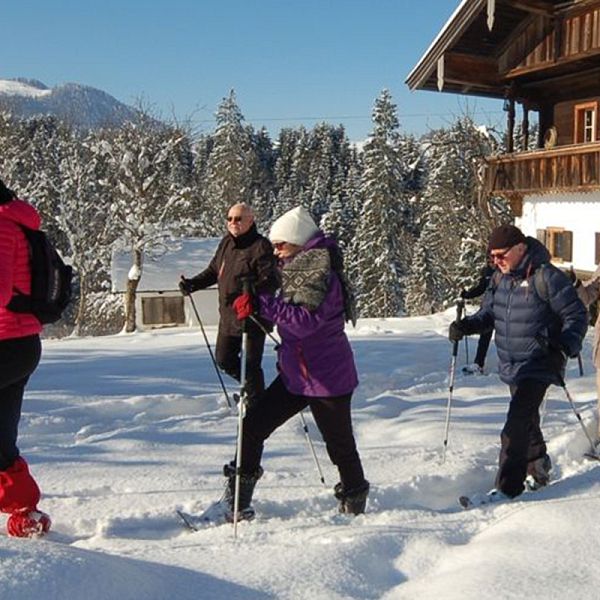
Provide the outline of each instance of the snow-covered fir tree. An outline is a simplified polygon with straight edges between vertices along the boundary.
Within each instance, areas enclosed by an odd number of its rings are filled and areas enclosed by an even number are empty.
[[[389,92],[385,89],[377,99],[373,111],[374,130],[365,146],[363,157],[364,170],[361,191],[364,199],[351,255],[351,272],[357,282],[359,315],[363,317],[383,317],[399,315],[403,308],[402,279],[405,275],[404,268],[408,263],[411,250],[405,223],[407,208],[405,204],[402,184],[404,170],[398,151],[399,126],[396,107]]]
[[[430,135],[424,144],[428,173],[420,208],[422,217],[420,241],[428,256],[427,262],[433,284],[431,291],[431,304],[434,310],[439,310],[453,302],[461,288],[473,279],[484,265],[486,240],[495,218],[492,210],[487,217],[481,206],[479,173],[483,157],[490,152],[490,139],[477,127],[468,116],[457,120],[450,128],[437,130]],[[479,248],[473,248],[473,241],[479,244]],[[463,240],[472,240],[468,244]]]
[[[257,160],[252,142],[251,129],[243,125],[244,118],[237,102],[235,93],[232,89],[228,97],[224,98],[218,108],[216,115],[217,127],[212,139],[212,148],[206,164],[206,176],[203,187],[203,207],[209,232],[214,235],[223,233],[223,222],[229,206],[239,202],[251,204],[253,197],[253,189],[252,184]]]

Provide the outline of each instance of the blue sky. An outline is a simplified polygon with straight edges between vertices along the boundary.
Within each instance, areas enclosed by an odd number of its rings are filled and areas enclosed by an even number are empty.
[[[212,131],[215,108],[233,87],[246,120],[256,127],[266,126],[274,137],[281,127],[311,126],[320,121],[343,124],[352,140],[363,139],[371,130],[370,116],[374,100],[385,87],[390,90],[398,107],[402,130],[419,133],[452,121],[455,116],[470,110],[479,122],[500,125],[503,121],[500,102],[427,92],[410,92],[403,81],[458,5],[460,0],[182,0],[105,0],[99,3],[76,0],[23,0],[4,4],[2,11],[5,34],[0,71],[0,78],[26,77],[39,79],[50,86],[68,82],[84,83],[101,89],[129,104],[142,97],[166,117],[191,118],[196,131]]]

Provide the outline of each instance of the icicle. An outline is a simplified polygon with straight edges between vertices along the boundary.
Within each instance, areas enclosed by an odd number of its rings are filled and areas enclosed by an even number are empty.
[[[444,55],[441,55],[437,62],[437,83],[438,91],[442,92],[444,85]]]
[[[487,0],[487,25],[489,30],[491,31],[493,27],[494,23],[495,11],[495,0]]]

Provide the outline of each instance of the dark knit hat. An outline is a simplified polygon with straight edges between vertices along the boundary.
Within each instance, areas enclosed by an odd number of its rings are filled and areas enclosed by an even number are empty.
[[[16,197],[16,195],[13,191],[6,187],[6,186],[0,178],[0,205],[8,203]]]
[[[513,225],[509,224],[505,224],[499,226],[492,230],[489,238],[488,249],[489,250],[508,248],[522,242],[526,242],[526,238],[520,229]]]

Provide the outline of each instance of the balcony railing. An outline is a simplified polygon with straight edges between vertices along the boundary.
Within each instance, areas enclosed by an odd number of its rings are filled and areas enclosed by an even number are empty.
[[[512,199],[521,198],[527,194],[567,191],[589,191],[600,189],[600,142],[562,146],[550,149],[543,149],[488,158],[485,180],[485,191],[490,194],[505,196]]]

